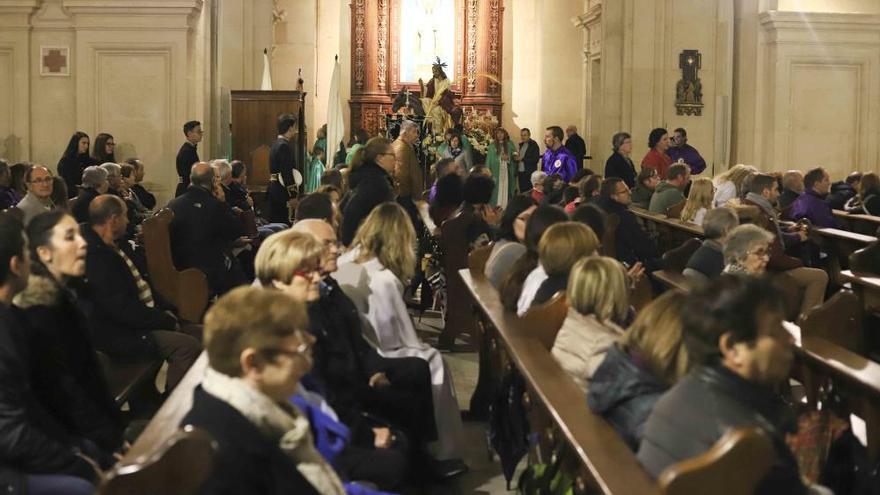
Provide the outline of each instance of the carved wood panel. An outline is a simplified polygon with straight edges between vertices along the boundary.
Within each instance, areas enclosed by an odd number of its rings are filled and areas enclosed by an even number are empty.
[[[379,132],[384,124],[384,113],[389,112],[393,96],[403,87],[408,86],[413,91],[419,91],[415,84],[400,82],[400,50],[401,2],[406,0],[353,0],[350,6],[352,19],[352,57],[350,114],[352,130],[363,128],[373,135]],[[490,112],[501,122],[502,105],[500,84],[503,60],[503,0],[455,0],[456,17],[455,38],[455,60],[446,62],[455,66],[452,88],[458,104],[471,111]]]

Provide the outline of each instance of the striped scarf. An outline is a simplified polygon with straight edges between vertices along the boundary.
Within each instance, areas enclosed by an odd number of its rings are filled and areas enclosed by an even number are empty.
[[[137,268],[129,257],[125,253],[122,249],[116,248],[116,252],[123,258],[135,281],[138,291],[138,297],[140,301],[150,308],[155,307],[155,303],[150,286],[143,278]]]

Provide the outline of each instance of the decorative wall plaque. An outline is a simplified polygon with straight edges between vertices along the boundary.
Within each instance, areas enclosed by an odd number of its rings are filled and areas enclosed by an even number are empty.
[[[69,47],[49,46],[41,46],[40,67],[40,76],[70,76],[69,57]]]
[[[698,76],[698,71],[701,67],[701,55],[698,50],[684,50],[679,57],[679,66],[682,71],[682,79],[677,82],[676,89],[676,106],[678,115],[691,115],[700,116],[703,107],[702,98],[702,89],[701,82]]]

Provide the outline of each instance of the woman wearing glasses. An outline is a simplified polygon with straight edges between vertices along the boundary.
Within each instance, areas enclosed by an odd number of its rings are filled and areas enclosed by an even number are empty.
[[[730,231],[723,250],[725,263],[724,273],[742,273],[750,275],[759,275],[764,273],[769,259],[769,246],[774,237],[771,233],[753,224],[745,224],[737,227]]]
[[[350,244],[361,222],[377,205],[394,199],[393,178],[397,162],[389,140],[381,137],[374,137],[368,141],[364,147],[358,150],[353,156],[349,178],[349,186],[351,190],[351,196],[343,206],[344,217],[341,232],[341,241],[346,246]]]
[[[308,418],[287,400],[298,390],[300,381],[312,368],[311,346],[315,339],[306,332],[308,319],[305,304],[286,295],[302,276],[292,276],[292,283],[279,287],[285,292],[241,286],[221,297],[204,318],[204,342],[209,362],[203,381],[194,391],[193,405],[180,424],[200,427],[210,434],[218,445],[213,471],[200,490],[204,494],[304,494],[343,495],[345,491],[341,480],[315,447]],[[307,294],[309,288],[303,287],[298,293]]]

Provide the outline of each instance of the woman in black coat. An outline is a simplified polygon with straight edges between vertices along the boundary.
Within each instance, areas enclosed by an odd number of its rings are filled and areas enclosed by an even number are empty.
[[[32,219],[26,228],[30,245],[31,273],[27,288],[15,298],[14,304],[22,310],[31,360],[31,376],[35,392],[55,418],[66,430],[67,435],[87,438],[107,452],[117,451],[122,445],[122,422],[98,362],[83,313],[79,310],[75,294],[69,287],[71,282],[85,274],[86,243],[80,234],[78,223],[67,213],[57,210],[40,214]]]
[[[394,200],[394,193],[392,176],[396,165],[396,159],[389,140],[382,137],[374,137],[368,141],[364,147],[356,151],[352,160],[349,182],[352,193],[345,207],[341,232],[341,240],[344,245],[350,244],[362,220],[367,217],[373,208],[384,202]]]
[[[623,132],[619,132],[612,137],[613,154],[607,159],[605,167],[605,177],[617,177],[623,179],[630,189],[634,188],[636,184],[636,170],[629,156],[632,149],[632,142],[630,134]]]
[[[72,136],[57,166],[58,174],[63,177],[67,186],[69,198],[75,197],[78,191],[77,187],[80,183],[84,169],[88,166],[98,164],[89,155],[89,150],[90,138],[85,132],[77,131]]]

